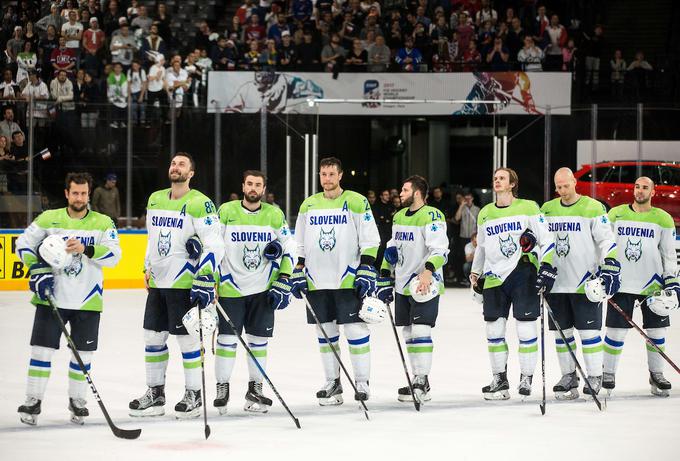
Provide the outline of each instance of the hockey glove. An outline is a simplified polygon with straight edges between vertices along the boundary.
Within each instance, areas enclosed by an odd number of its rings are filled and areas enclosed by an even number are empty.
[[[284,309],[289,305],[291,297],[291,292],[292,288],[289,277],[280,277],[275,281],[273,282],[269,291],[268,296],[271,307],[276,310]]]
[[[620,264],[615,258],[605,258],[604,263],[600,267],[597,275],[601,278],[607,296],[611,297],[619,291],[621,285],[620,278]]]
[[[397,264],[398,260],[398,251],[396,247],[394,246],[390,246],[392,247],[387,247],[384,252],[384,258],[391,266],[395,266]]]
[[[268,260],[276,260],[280,258],[283,253],[283,246],[277,241],[275,240],[270,242],[265,246],[264,251],[264,257]]]
[[[664,291],[668,291],[676,293],[675,294],[679,301],[680,299],[680,284],[674,281],[670,282],[671,278],[670,277],[665,280],[664,287]]]
[[[50,265],[44,262],[38,262],[30,266],[29,271],[29,288],[34,293],[42,300],[47,300],[49,295],[54,292],[54,277]]]
[[[524,253],[528,253],[533,250],[537,242],[536,236],[531,229],[527,228],[520,237],[520,245]]]
[[[291,294],[297,298],[301,299],[303,293],[307,293],[308,289],[307,280],[304,272],[304,268],[295,268],[292,274],[289,278],[289,282],[291,286]]]
[[[354,287],[360,299],[372,295],[375,291],[377,274],[375,269],[373,266],[366,264],[361,264],[357,270],[354,283]]]
[[[394,299],[394,287],[395,283],[393,278],[389,277],[378,277],[376,283],[376,287],[375,296],[379,299],[386,304],[390,304]]]
[[[557,269],[551,265],[547,263],[542,263],[540,267],[538,272],[535,286],[538,292],[549,293],[553,286],[557,276]]]
[[[202,244],[198,237],[193,236],[187,240],[185,244],[185,247],[190,259],[198,259],[202,252]]]
[[[193,282],[190,294],[190,300],[191,306],[198,304],[199,308],[203,309],[208,305],[214,302],[215,298],[215,282],[212,274],[198,275],[193,281]]]

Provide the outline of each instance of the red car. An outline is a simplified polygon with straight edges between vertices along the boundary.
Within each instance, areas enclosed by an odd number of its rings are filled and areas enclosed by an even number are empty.
[[[607,161],[596,164],[595,198],[602,202],[608,210],[613,207],[622,204],[631,203],[633,199],[634,182],[638,176],[637,161]],[[656,193],[652,200],[652,205],[663,209],[672,215],[677,227],[680,227],[680,162],[642,161],[641,166],[641,176],[646,176],[652,179],[656,185]],[[586,164],[574,174],[577,180],[576,190],[579,194],[591,196],[592,176],[592,165]]]

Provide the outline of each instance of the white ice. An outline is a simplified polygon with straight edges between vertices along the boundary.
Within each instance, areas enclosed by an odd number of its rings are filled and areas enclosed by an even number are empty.
[[[16,408],[23,402],[29,355],[29,342],[34,310],[25,291],[0,293],[0,339],[4,358],[0,380],[0,460],[86,459],[98,461],[119,460],[256,459],[375,460],[379,459],[532,460],[680,460],[680,378],[668,365],[665,373],[675,388],[669,399],[650,396],[644,341],[636,331],[629,332],[617,376],[617,388],[603,413],[591,401],[555,402],[550,391],[559,376],[552,335],[546,331],[546,348],[548,403],[546,416],[541,416],[538,404],[541,395],[540,360],[534,376],[533,394],[529,401],[521,402],[516,391],[518,379],[516,326],[510,321],[507,335],[510,348],[509,374],[512,398],[505,402],[485,402],[479,390],[491,380],[480,306],[473,303],[467,290],[450,289],[441,301],[438,325],[434,330],[435,352],[430,379],[433,399],[418,414],[411,404],[397,402],[396,390],[406,383],[391,327],[386,323],[372,327],[371,345],[372,359],[370,421],[365,420],[345,380],[345,404],[339,407],[319,407],[314,395],[323,381],[315,330],[306,324],[303,302],[295,301],[287,310],[278,312],[275,333],[268,352],[270,378],[303,426],[298,430],[270,390],[264,387],[275,404],[267,415],[246,414],[242,408],[248,378],[244,351],[240,349],[232,380],[229,414],[220,417],[211,405],[208,414],[212,435],[206,442],[203,437],[203,420],[175,421],[172,409],[183,393],[183,372],[177,343],[170,338],[171,360],[167,375],[166,416],[140,420],[127,416],[128,402],[145,391],[142,328],[145,294],[143,290],[110,290],[105,293],[105,311],[102,317],[99,347],[92,364],[92,377],[114,421],[123,428],[142,428],[141,437],[133,442],[114,438],[93,398],[89,397],[90,416],[83,427],[68,423],[67,398],[68,353],[64,343],[53,359],[52,372],[37,428],[20,424]],[[680,315],[669,330],[666,352],[680,364]],[[208,346],[206,375],[209,404],[214,397],[213,357]],[[341,352],[351,373],[345,340]],[[637,311],[634,320],[641,322]]]

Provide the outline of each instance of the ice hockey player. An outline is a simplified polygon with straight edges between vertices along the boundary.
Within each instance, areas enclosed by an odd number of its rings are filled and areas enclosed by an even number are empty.
[[[194,174],[195,164],[189,153],[179,152],[172,157],[168,173],[171,187],[154,192],[148,199],[146,224],[148,233],[148,239],[144,265],[145,280],[148,292],[143,323],[144,334],[147,390],[144,395],[129,402],[130,416],[155,416],[164,414],[165,397],[164,388],[169,355],[166,343],[169,335],[176,336],[183,358],[186,390],[182,399],[175,407],[176,417],[180,419],[198,417],[202,405],[200,344],[198,338],[189,335],[182,321],[184,315],[195,305],[202,309],[214,301],[215,276],[218,262],[223,254],[223,243],[219,233],[219,222],[216,209],[212,201],[199,191],[190,188],[190,181]]]
[[[377,296],[388,305],[396,296],[395,309],[395,324],[403,327],[403,334],[414,378],[412,384],[415,397],[420,402],[431,400],[428,376],[431,370],[433,346],[431,331],[437,320],[440,295],[444,291],[442,267],[447,262],[449,242],[447,237],[446,218],[438,209],[427,205],[428,184],[422,176],[411,176],[405,180],[401,190],[400,197],[403,208],[394,215],[391,238],[387,244],[380,277],[377,283]],[[406,402],[413,400],[410,388],[406,386],[398,389],[398,400]],[[412,293],[410,288],[417,283],[416,293]]]
[[[602,327],[602,307],[600,303],[589,300],[586,294],[586,284],[593,277],[602,278],[606,296],[612,296],[620,286],[619,277],[620,265],[617,259],[617,248],[609,220],[603,205],[595,199],[577,194],[575,177],[569,168],[564,167],[557,170],[554,176],[555,189],[559,197],[545,203],[541,209],[555,238],[555,252],[553,261],[558,273],[554,286],[546,299],[567,340],[567,345],[562,339],[553,322],[549,321],[549,328],[555,332],[556,346],[562,377],[553,388],[557,399],[568,400],[577,398],[579,379],[576,373],[576,366],[569,352],[576,349],[574,329],[578,331],[581,341],[584,362],[590,385],[597,395],[601,387],[602,375],[603,345],[600,332]],[[589,386],[584,386],[583,393],[590,394]]]
[[[635,181],[633,203],[618,206],[610,210],[609,218],[614,228],[621,264],[621,290],[612,298],[617,305],[632,317],[636,301],[640,302],[644,328],[647,334],[660,349],[664,351],[667,328],[670,324],[668,309],[677,308],[680,291],[677,275],[678,271],[675,246],[675,226],[672,218],[666,211],[652,206],[651,201],[655,194],[655,184],[650,178],[642,176]],[[627,332],[631,327],[620,313],[608,305],[606,321],[606,332],[604,348],[604,364],[603,387],[610,392],[615,388],[615,375]],[[663,375],[664,360],[654,348],[647,344],[647,358],[650,375],[649,379],[652,395],[665,396],[670,395],[671,384]]]
[[[363,401],[369,398],[370,353],[369,328],[358,315],[363,298],[375,292],[377,274],[373,266],[380,242],[379,234],[368,200],[360,194],[344,189],[339,185],[343,175],[341,160],[329,156],[320,161],[319,177],[323,191],[307,198],[301,205],[295,226],[298,260],[291,278],[294,296],[301,297],[304,292],[331,343],[327,343],[322,333],[318,331],[319,344],[326,380],[325,385],[317,393],[320,405],[337,405],[343,403],[338,364],[332,352],[332,348],[339,352],[339,326],[343,325],[349,348],[357,390],[354,399]],[[309,324],[315,324],[314,318],[308,312],[307,319]]]
[[[229,382],[234,365],[238,340],[236,336],[245,328],[248,344],[262,368],[266,368],[268,339],[273,336],[275,310],[286,308],[290,301],[291,286],[288,280],[292,272],[296,247],[284,215],[280,209],[262,201],[266,187],[266,175],[260,171],[248,170],[243,173],[243,200],[236,200],[225,203],[219,209],[221,232],[225,247],[224,256],[219,266],[219,291],[220,303],[239,332],[234,332],[221,316],[216,349],[215,373],[217,380],[217,391],[214,405],[222,415],[226,412],[229,399]],[[256,364],[248,357],[249,381],[244,410],[255,412],[267,412],[273,401],[262,394],[263,377]]]
[[[70,334],[85,367],[89,371],[94,353],[97,349],[100,317],[103,306],[103,267],[114,267],[122,257],[115,224],[108,216],[87,209],[92,187],[92,177],[87,173],[68,173],[65,182],[65,195],[68,207],[45,211],[36,218],[16,241],[16,254],[29,270],[29,286],[34,295],[32,301],[36,308],[30,344],[31,348],[25,404],[17,408],[22,422],[32,425],[36,425],[47,383],[51,373],[51,358],[60,344],[61,328],[48,303],[48,296],[52,298],[63,321],[70,326]],[[72,423],[82,424],[89,413],[86,405],[87,381],[73,354],[69,364],[69,408]]]
[[[493,186],[497,201],[485,206],[478,216],[477,246],[470,277],[473,286],[477,285],[480,276],[484,276],[483,293],[483,311],[493,378],[491,384],[481,389],[486,400],[504,400],[510,398],[507,374],[508,347],[505,339],[507,322],[511,303],[519,339],[519,361],[521,374],[518,388],[519,394],[526,398],[531,392],[532,377],[537,361],[538,352],[536,319],[541,315],[537,290],[550,291],[557,271],[552,265],[554,243],[546,222],[536,202],[517,198],[519,180],[515,171],[509,168],[499,168],[494,172]],[[537,244],[538,251],[529,252]]]

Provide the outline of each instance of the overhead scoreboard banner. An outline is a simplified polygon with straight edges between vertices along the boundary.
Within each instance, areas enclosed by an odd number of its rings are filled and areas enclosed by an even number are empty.
[[[209,73],[208,94],[208,112],[253,113],[260,111],[264,102],[269,112],[332,115],[392,115],[399,116],[517,114],[543,114],[548,104],[555,115],[570,115],[571,91],[571,73],[519,72],[432,73],[341,73],[336,80],[328,73],[264,72],[234,72],[222,71]],[[449,101],[499,101],[500,104],[420,102],[408,104],[408,100]],[[307,102],[314,99],[341,100],[366,100],[366,102],[346,102],[322,103],[315,108]]]

